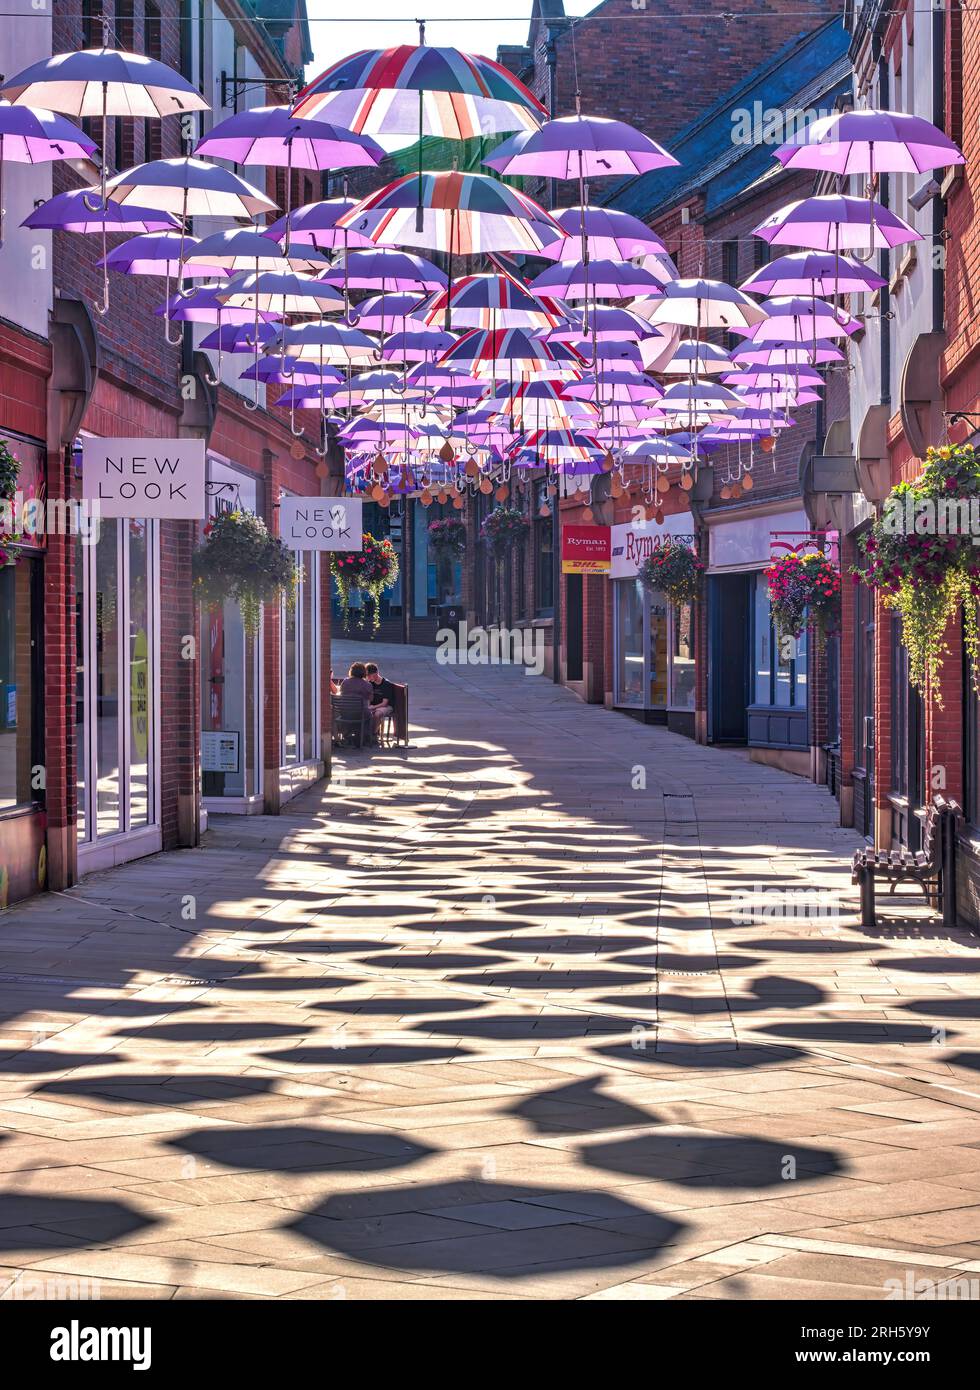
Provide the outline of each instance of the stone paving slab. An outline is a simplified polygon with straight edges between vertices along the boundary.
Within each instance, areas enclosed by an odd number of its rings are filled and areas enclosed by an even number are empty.
[[[593,706],[516,667],[438,667],[431,650],[372,646],[384,669],[410,683],[411,746],[338,755],[333,783],[304,791],[280,818],[213,816],[203,847],[124,865],[0,916],[0,1291],[19,1279],[97,1281],[105,1297],[338,1299],[884,1299],[980,1271],[980,946],[903,902],[864,933],[847,870],[854,841],[825,789],[751,761],[745,751],[712,749]],[[363,654],[363,645],[336,643],[335,668]]]

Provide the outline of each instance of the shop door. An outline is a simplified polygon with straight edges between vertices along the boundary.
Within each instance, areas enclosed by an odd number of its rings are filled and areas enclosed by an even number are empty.
[[[901,622],[896,616],[891,623],[892,730],[891,751],[891,785],[889,796],[892,818],[892,843],[915,852],[921,847],[921,813],[924,797],[924,714],[922,697],[909,683],[908,651],[902,641]]]
[[[568,574],[566,580],[566,679],[570,681],[579,681],[583,679],[583,576],[579,574]]]
[[[874,602],[872,589],[860,582],[855,588],[855,654],[854,719],[855,761],[853,771],[854,795],[854,826],[866,839],[873,836],[875,725],[874,721],[875,675],[874,647],[875,643]]]
[[[747,710],[750,688],[750,584],[754,577],[751,573],[709,576],[709,635],[710,649],[711,741],[718,743],[745,743],[747,738]]]

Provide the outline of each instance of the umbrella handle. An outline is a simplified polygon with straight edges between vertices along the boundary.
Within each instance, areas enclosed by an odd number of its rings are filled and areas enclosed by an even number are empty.
[[[108,267],[105,263],[107,255],[107,235],[105,221],[103,218],[102,228],[103,296],[101,304],[97,303],[93,307],[96,313],[101,317],[105,317],[109,311],[110,303],[110,297]]]

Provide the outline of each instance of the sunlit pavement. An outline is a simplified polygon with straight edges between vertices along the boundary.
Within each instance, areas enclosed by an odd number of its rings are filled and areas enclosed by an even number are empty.
[[[834,825],[835,804],[825,789],[598,708],[516,668],[438,667],[431,650],[373,647],[387,672],[410,683],[412,746],[338,758],[334,784],[305,793],[281,818],[213,818],[204,847],[130,864],[0,917],[0,1285],[137,1297],[386,1298],[889,1298],[922,1295],[928,1281],[980,1278],[980,950],[976,939],[896,905],[870,936],[860,930],[848,866],[854,835]],[[810,920],[787,917],[788,892],[811,889]],[[744,922],[740,892],[757,893],[758,922]],[[365,648],[337,644],[335,669]]]

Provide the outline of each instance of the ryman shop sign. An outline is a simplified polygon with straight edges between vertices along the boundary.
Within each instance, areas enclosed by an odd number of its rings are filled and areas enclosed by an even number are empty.
[[[286,495],[281,497],[279,521],[280,537],[284,544],[296,550],[341,551],[360,551],[362,547],[362,499],[344,496],[328,496],[306,497]]]
[[[203,519],[206,515],[205,490],[205,444],[200,439],[145,439],[84,437],[82,441],[82,494],[102,518]]]
[[[690,511],[665,515],[663,523],[658,525],[653,521],[613,525],[612,532],[610,579],[626,579],[635,578],[642,563],[672,538],[691,546],[695,545],[694,524]]]

